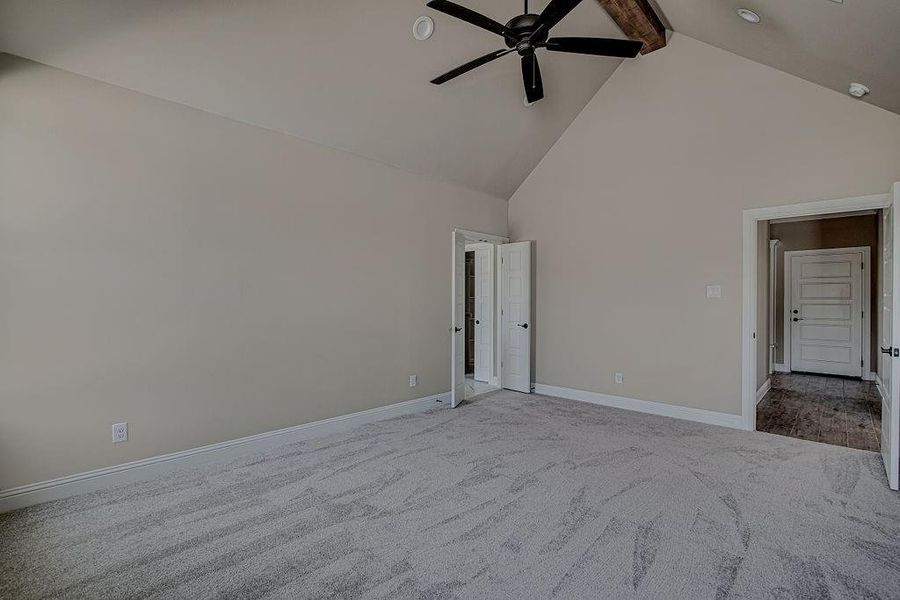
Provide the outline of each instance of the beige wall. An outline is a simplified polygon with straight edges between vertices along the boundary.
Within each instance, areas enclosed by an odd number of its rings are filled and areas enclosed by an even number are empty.
[[[623,64],[583,111],[510,201],[510,231],[514,239],[536,239],[536,380],[541,383],[740,414],[742,209],[886,192],[900,176],[900,117],[676,33],[665,49]],[[711,282],[724,285],[722,300],[705,300],[703,287]],[[614,371],[624,371],[625,384],[614,384]]]
[[[369,160],[0,54],[0,441],[0,487],[4,488],[448,391],[450,230],[455,227],[506,234],[507,201],[423,178]],[[109,425],[128,421],[131,441],[113,446]],[[419,386],[408,388],[408,375],[416,373]]]
[[[784,251],[855,247],[866,246],[870,248],[870,258],[873,264],[869,272],[870,284],[870,305],[869,310],[871,328],[870,345],[871,360],[870,365],[873,371],[878,363],[878,326],[876,317],[880,316],[878,306],[878,287],[877,270],[874,263],[879,260],[878,233],[880,216],[876,215],[859,216],[783,223],[774,223],[770,225],[769,238],[781,240],[777,250],[776,296],[775,322],[776,330],[776,360],[780,363],[784,362],[784,257]]]

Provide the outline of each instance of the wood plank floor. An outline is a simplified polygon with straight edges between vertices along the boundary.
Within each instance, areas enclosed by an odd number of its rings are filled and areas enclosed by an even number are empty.
[[[880,395],[874,382],[836,377],[797,373],[784,374],[772,374],[772,387],[757,407],[757,430],[807,440],[865,450],[878,451],[880,445],[881,415]]]

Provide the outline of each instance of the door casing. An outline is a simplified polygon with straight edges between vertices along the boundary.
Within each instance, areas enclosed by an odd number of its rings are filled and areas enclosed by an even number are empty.
[[[742,301],[741,366],[741,421],[745,430],[756,430],[756,414],[757,336],[759,323],[757,311],[758,276],[757,251],[758,222],[767,220],[830,214],[845,212],[882,209],[892,204],[892,194],[887,192],[863,196],[835,199],[742,210]],[[894,292],[898,293],[897,287],[898,281],[894,281]]]
[[[489,243],[495,246],[494,253],[493,267],[494,307],[493,316],[494,338],[496,342],[493,347],[493,362],[497,380],[501,381],[501,362],[502,342],[500,338],[500,309],[501,305],[499,279],[500,267],[499,269],[500,254],[496,246],[510,242],[508,237],[456,228],[451,231],[451,259],[450,314],[450,326],[448,330],[451,337],[450,342],[450,361],[449,370],[451,382],[451,397],[455,394],[456,388],[454,363],[456,359],[454,351],[454,341],[452,336],[456,335],[454,330],[456,303],[456,289],[454,263],[453,257],[456,252],[456,242],[457,236],[461,236],[467,244]],[[451,400],[451,405],[455,405],[455,396]]]

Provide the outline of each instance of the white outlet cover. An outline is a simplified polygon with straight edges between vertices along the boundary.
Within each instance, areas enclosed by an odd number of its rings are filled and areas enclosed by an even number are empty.
[[[410,375],[409,378],[409,386],[414,388],[417,384],[417,375]]]
[[[615,375],[615,382],[618,384],[622,384],[624,381],[624,374],[621,372],[616,372]]]
[[[128,438],[128,426],[126,421],[122,423],[117,423],[112,425],[112,439],[113,443],[127,442]]]
[[[722,285],[706,285],[706,298],[722,298]]]

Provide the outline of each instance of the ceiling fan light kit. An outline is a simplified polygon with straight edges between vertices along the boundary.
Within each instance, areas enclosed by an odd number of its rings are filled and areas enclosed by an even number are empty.
[[[552,28],[579,4],[582,0],[551,0],[540,15],[528,13],[528,1],[524,0],[524,13],[513,18],[504,25],[476,12],[447,0],[430,0],[427,6],[503,37],[507,48],[498,50],[475,59],[432,80],[433,84],[440,85],[478,67],[513,52],[520,54],[526,107],[544,98],[541,74],[536,54],[536,49],[543,48],[549,51],[623,58],[635,58],[640,51],[643,43],[639,41],[618,39],[579,37],[549,37]]]

